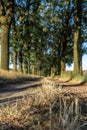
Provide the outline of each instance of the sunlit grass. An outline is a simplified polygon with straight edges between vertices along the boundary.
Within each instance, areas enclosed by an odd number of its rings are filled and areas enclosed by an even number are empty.
[[[57,80],[60,82],[68,82],[69,81],[71,83],[77,83],[77,84],[86,82],[87,80],[87,74],[81,74],[83,75],[80,74],[74,75],[73,72],[67,72],[66,70],[66,72],[60,75],[61,76],[56,76],[52,79]]]
[[[65,72],[61,74],[62,75],[56,76],[53,78],[56,80],[63,81],[64,82],[69,81],[72,77],[72,73],[70,72]]]
[[[2,70],[0,68],[0,83],[4,84],[9,83],[13,83],[22,82],[26,80],[28,80],[34,78],[39,78],[39,76],[28,74],[21,73],[12,71],[13,70],[8,71]]]
[[[14,79],[22,77],[25,77],[25,75],[21,73],[12,71],[11,70],[9,71],[4,70],[0,69],[0,77],[5,78],[9,78]],[[27,78],[27,75],[26,76]]]
[[[74,76],[71,81],[71,82],[75,83],[73,82],[78,83],[84,83],[86,80],[85,81],[86,77],[84,76],[79,74],[75,76]]]

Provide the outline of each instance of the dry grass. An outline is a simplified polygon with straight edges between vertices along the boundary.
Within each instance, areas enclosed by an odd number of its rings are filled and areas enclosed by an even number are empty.
[[[27,81],[28,80],[29,82],[29,79],[37,78],[41,78],[40,77],[33,75],[25,74],[17,72],[12,71],[8,71],[2,70],[0,68],[0,84],[14,83],[19,83],[20,82]]]
[[[58,80],[61,82],[61,81],[64,82],[69,81],[72,77],[72,73],[71,72],[67,72],[66,70],[66,72],[58,76],[57,75],[53,77],[53,79]]]
[[[9,71],[7,71],[0,69],[0,77],[5,78],[9,78],[14,79],[22,76],[22,74],[17,72]]]
[[[79,130],[80,124],[79,125],[80,114],[79,99],[75,96],[71,94],[69,94],[66,90],[62,90],[62,88],[56,88],[52,81],[51,81],[44,79],[41,81],[41,85],[37,88],[35,88],[31,95],[24,95],[24,97],[20,100],[19,100],[12,104],[7,104],[3,105],[0,109],[0,125],[1,130],[9,130],[13,129],[18,130],[18,129],[29,130]]]

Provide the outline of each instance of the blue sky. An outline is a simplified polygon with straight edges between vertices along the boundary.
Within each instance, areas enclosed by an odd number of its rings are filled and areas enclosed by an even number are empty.
[[[83,69],[83,70],[87,70],[87,56],[86,53],[83,57],[82,61],[83,67],[82,65]]]

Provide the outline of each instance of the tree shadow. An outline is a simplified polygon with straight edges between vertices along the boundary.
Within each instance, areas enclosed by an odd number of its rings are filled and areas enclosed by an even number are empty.
[[[27,77],[19,77],[15,79],[8,78],[0,77],[0,89],[2,85],[5,86],[5,85],[16,84],[25,83],[27,81],[37,81],[41,79],[42,78],[38,78],[34,77],[36,78],[29,77],[31,78]]]
[[[6,103],[10,102],[17,101],[15,100],[22,99],[25,93],[26,95],[28,91],[29,92],[30,89],[33,89],[39,86],[40,86],[40,82],[41,78],[33,78],[31,79],[27,80],[29,81],[26,80],[22,82],[18,82],[6,84],[3,85],[2,83],[0,86],[0,104],[4,103],[8,102]]]

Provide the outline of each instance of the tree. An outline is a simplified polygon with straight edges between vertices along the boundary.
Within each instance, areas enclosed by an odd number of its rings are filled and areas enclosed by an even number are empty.
[[[86,14],[86,10],[82,5],[81,0],[80,1],[80,2],[77,0],[76,2],[74,1],[68,0],[70,1],[64,0],[59,1],[57,0],[52,1],[40,0],[29,0],[23,1],[25,0],[18,1],[20,0],[15,0],[15,5],[11,6],[7,8],[8,4],[6,6],[4,0],[1,0],[2,5],[1,3],[3,10],[5,6],[5,11],[3,12],[6,12],[3,16],[1,13],[1,27],[5,27],[10,32],[10,36],[9,38],[9,34],[7,39],[11,38],[10,39],[11,43],[10,42],[10,47],[12,47],[14,57],[13,55],[12,61],[14,62],[14,71],[18,68],[21,72],[22,70],[26,73],[32,73],[32,72],[36,74],[38,73],[47,75],[51,73],[51,69],[56,74],[60,74],[64,73],[66,65],[66,63],[70,65],[73,61],[73,57],[74,58],[75,68],[74,66],[75,73],[78,73],[80,66],[81,62],[80,62],[83,52],[82,43],[86,40],[84,40],[86,36],[84,35],[86,31],[82,30],[86,27],[85,16],[83,19],[83,13],[84,11]],[[9,14],[11,17],[9,22],[8,23],[10,24],[3,24],[2,19],[2,15],[5,19],[7,15],[7,10],[11,7],[11,16],[9,12]],[[3,44],[7,50],[9,47],[9,41],[8,44]],[[19,63],[19,67],[17,67],[17,63]],[[2,58],[7,63],[6,59]],[[11,26],[12,21],[13,25]],[[12,27],[10,30],[10,26]],[[0,32],[3,34],[5,33]],[[6,38],[6,33],[5,36]]]
[[[6,1],[1,0],[0,3],[0,16],[1,30],[1,69],[3,69],[8,70],[9,68],[9,39],[10,27],[13,19],[14,7],[14,0],[9,0],[5,2]]]
[[[82,0],[76,0],[76,3],[74,4],[76,4],[74,16],[74,43],[73,47],[74,51],[73,50],[74,60],[74,73],[75,75],[80,73],[80,61],[79,63],[80,59],[80,55],[81,49],[80,51],[81,45],[81,27],[82,13]]]

